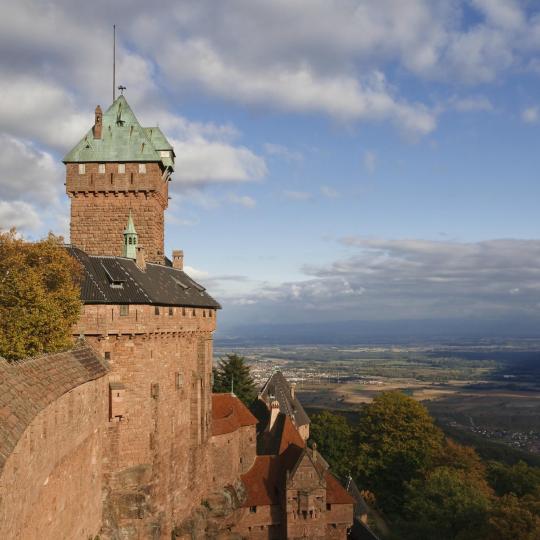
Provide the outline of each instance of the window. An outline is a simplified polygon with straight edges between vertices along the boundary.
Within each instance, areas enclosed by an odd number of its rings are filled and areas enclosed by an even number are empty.
[[[177,390],[182,388],[183,384],[183,374],[179,372],[177,372],[175,376],[175,385]]]
[[[174,312],[174,308],[173,307],[169,307],[168,310],[168,314],[169,316],[173,316]]]
[[[120,316],[127,316],[129,313],[129,305],[120,305]]]
[[[195,317],[196,315],[196,311],[194,308],[192,311],[192,316]]]
[[[104,353],[104,359],[108,361],[109,361],[111,357],[111,353],[107,351],[107,352]]]
[[[123,174],[125,173],[125,165],[124,163],[120,163],[119,165],[118,163],[118,173]]]
[[[182,316],[186,316],[186,309],[184,308],[182,308]]]
[[[160,152],[160,156],[163,157],[170,157],[170,152],[166,150],[161,150]]]
[[[155,306],[155,315],[160,315],[160,310],[159,306]]]
[[[85,165],[86,164],[82,163],[78,165],[78,168],[79,174],[85,174]]]
[[[139,163],[139,173],[141,174],[145,174],[146,172],[146,164],[144,163]]]
[[[257,507],[255,506],[250,506],[250,513],[256,513],[257,509]]]
[[[327,511],[330,511],[331,509],[331,504],[328,504],[327,502],[326,507]]]
[[[98,166],[98,173],[100,174],[104,174],[105,172],[105,164],[103,163],[99,163]]]

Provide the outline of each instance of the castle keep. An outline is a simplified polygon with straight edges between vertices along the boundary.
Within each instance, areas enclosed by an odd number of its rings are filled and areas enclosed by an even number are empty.
[[[170,260],[164,253],[164,213],[168,203],[168,186],[174,167],[174,150],[158,127],[142,127],[122,95],[104,112],[96,107],[94,125],[66,157],[66,191],[71,201],[71,245],[66,248],[83,267],[82,312],[72,334],[79,345],[65,353],[46,355],[10,364],[0,358],[0,539],[76,539],[153,540],[218,538],[281,539],[345,539],[352,522],[353,499],[334,477],[315,448],[308,448],[309,420],[291,387],[280,373],[273,376],[265,386],[251,412],[232,394],[212,394],[212,338],[220,305],[183,270],[183,251],[174,251]]]

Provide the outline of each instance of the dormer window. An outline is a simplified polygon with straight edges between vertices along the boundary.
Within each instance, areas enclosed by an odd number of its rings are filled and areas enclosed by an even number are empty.
[[[169,158],[171,154],[170,155],[170,151],[166,150],[161,150],[160,152],[160,156],[162,157]]]
[[[78,170],[80,175],[85,174],[85,165],[84,163],[80,163],[78,166]]]
[[[139,163],[139,173],[141,174],[145,174],[146,172],[146,164],[144,163]]]
[[[98,173],[101,174],[105,174],[105,163],[99,163],[98,166]]]
[[[125,165],[124,163],[120,163],[119,165],[118,163],[118,173],[121,174],[125,174]]]

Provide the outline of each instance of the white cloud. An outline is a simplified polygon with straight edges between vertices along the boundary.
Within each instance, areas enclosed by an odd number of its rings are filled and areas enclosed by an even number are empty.
[[[181,188],[185,186],[201,185],[212,183],[245,182],[262,179],[267,173],[267,169],[264,159],[243,146],[235,146],[218,141],[209,141],[203,138],[199,138],[191,140],[183,141],[175,140],[171,141],[177,154],[173,187]]]
[[[533,106],[526,108],[522,111],[521,116],[522,120],[526,123],[531,124],[537,123],[540,117],[540,111],[538,106]]]
[[[342,241],[354,251],[351,256],[326,265],[309,265],[303,269],[309,278],[303,281],[260,286],[251,293],[238,296],[260,313],[265,313],[265,321],[288,322],[282,318],[285,312],[299,320],[417,319],[479,317],[496,318],[520,314],[526,317],[537,316],[540,299],[540,240],[501,239],[470,243],[429,241],[416,239],[397,240],[374,238],[352,237]]]
[[[256,200],[249,196],[245,195],[241,196],[234,194],[229,194],[229,201],[235,204],[242,206],[246,208],[254,208],[256,205]]]
[[[31,205],[23,201],[14,201],[10,202],[6,201],[0,201],[0,230],[8,230],[14,227],[23,232],[36,231],[42,224],[41,220],[35,208]]]
[[[9,200],[18,200],[22,198],[28,198],[32,200],[50,204],[57,202],[59,196],[63,188],[63,168],[51,154],[37,149],[31,144],[11,136],[0,133],[0,199]]]
[[[363,163],[364,167],[368,173],[373,173],[375,170],[377,162],[377,156],[375,152],[369,150],[364,152],[363,157]]]

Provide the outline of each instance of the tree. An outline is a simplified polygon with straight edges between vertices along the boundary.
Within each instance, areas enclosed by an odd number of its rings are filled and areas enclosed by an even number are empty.
[[[257,391],[253,380],[250,374],[250,369],[245,363],[245,357],[234,354],[227,354],[226,357],[221,359],[213,372],[214,376],[213,392],[229,392],[233,391],[236,396],[248,406],[254,401],[257,396]]]
[[[50,234],[47,238],[35,243],[29,243],[20,238],[14,229],[6,233],[0,233],[0,356],[13,360],[37,354],[58,351],[72,346],[72,327],[77,321],[81,312],[80,287],[81,270],[79,265],[66,251],[62,246],[63,239]]]
[[[443,441],[443,434],[434,424],[433,420],[424,406],[399,391],[380,393],[372,402],[364,407],[360,416],[357,432],[359,450],[357,462],[360,483],[374,492],[381,507],[388,512],[397,512],[403,503],[403,485],[431,466],[434,457],[440,453]]]
[[[490,462],[488,469],[488,478],[498,495],[503,495],[512,493],[520,497],[528,495],[534,496],[535,498],[540,499],[540,468],[528,466],[525,462],[520,461],[514,465],[510,466],[497,462]]]
[[[332,471],[343,478],[349,475],[354,465],[354,455],[355,449],[353,443],[353,434],[349,425],[344,417],[324,410],[323,412],[312,416],[310,427],[310,436],[317,444],[319,450],[329,464]]]
[[[416,540],[430,540],[434,538],[441,540],[479,540],[487,538],[484,533],[490,504],[490,497],[485,492],[483,483],[479,483],[477,479],[468,475],[466,471],[447,467],[438,467],[428,472],[423,478],[417,478],[406,484],[406,497],[402,512],[405,521],[401,525],[403,536]]]
[[[527,499],[520,499],[513,494],[509,494],[502,497],[497,503],[489,519],[486,538],[491,538],[499,540],[537,540],[540,536],[540,517],[532,505],[528,504]]]

